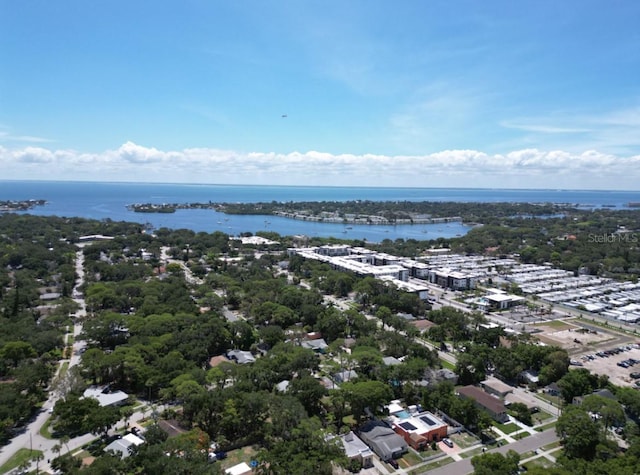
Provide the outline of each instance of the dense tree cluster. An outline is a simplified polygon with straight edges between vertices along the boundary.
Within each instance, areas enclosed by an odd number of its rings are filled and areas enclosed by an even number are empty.
[[[453,240],[451,246],[455,251],[473,254],[481,254],[489,251],[501,254],[518,253],[524,263],[538,263],[550,262],[558,267],[576,272],[585,271],[591,274],[624,278],[636,278],[640,273],[640,248],[638,244],[637,226],[640,219],[640,210],[602,210],[586,211],[574,210],[548,219],[535,218],[527,219],[517,218],[501,219],[497,222],[474,228],[464,237]]]
[[[75,243],[83,234],[106,234],[114,239],[93,242],[83,248],[87,276],[83,290],[89,312],[82,336],[89,343],[80,366],[51,385],[63,396],[55,407],[52,428],[67,437],[88,431],[102,436],[128,412],[99,407],[94,400],[80,398],[87,385],[99,384],[172,407],[170,412],[189,432],[171,439],[154,424],[146,440],[126,461],[102,454],[84,473],[153,473],[217,473],[204,452],[212,440],[227,449],[254,444],[259,448],[257,473],[331,473],[332,463],[346,464],[341,451],[328,435],[355,426],[395,397],[442,413],[480,434],[492,423],[471,401],[457,397],[452,383],[435,381],[432,376],[442,363],[428,344],[456,351],[458,384],[475,384],[491,374],[515,383],[524,370],[538,371],[540,386],[557,381],[567,405],[577,396],[586,396],[579,408],[567,410],[557,426],[564,443],[564,458],[582,467],[582,460],[620,467],[621,474],[638,451],[635,442],[640,404],[637,391],[612,388],[607,381],[582,370],[569,371],[568,353],[557,348],[537,345],[526,337],[510,337],[499,328],[487,328],[483,314],[465,313],[447,307],[434,311],[418,298],[375,279],[338,272],[324,264],[285,255],[291,239],[268,234],[281,244],[267,248],[233,241],[223,234],[161,229],[153,237],[134,224],[7,215],[0,217],[0,321],[3,331],[0,341],[0,423],[5,438],[32,414],[43,399],[57,360],[63,356],[62,335],[76,308],[69,296],[76,276],[74,268]],[[581,211],[562,210],[577,219],[522,220],[514,215],[556,213],[558,208],[530,205],[536,209],[500,207],[502,236],[487,225],[454,244],[472,249],[487,245],[519,253],[532,262],[550,258],[538,249],[549,245],[562,255],[588,252],[574,241],[554,240],[561,227],[572,233],[574,224],[588,231],[610,223],[594,211],[587,225]],[[474,457],[476,472],[513,473],[515,456]],[[386,239],[375,248],[413,257],[434,243]],[[211,357],[227,354],[232,349],[250,351],[257,359],[252,365],[224,362],[210,366]],[[435,324],[422,342],[402,314],[429,319]],[[310,332],[319,332],[329,345],[324,354],[300,346]],[[623,427],[631,448],[622,458],[611,440],[611,431]],[[354,370],[358,377],[328,390],[327,382],[334,374]],[[45,316],[39,309],[42,293],[60,294]],[[56,461],[68,474],[80,470],[66,453]],[[588,396],[593,390],[606,387],[614,391],[617,401]],[[523,422],[532,423],[525,407],[512,406],[512,412]],[[471,207],[476,219],[490,220],[479,207]],[[347,311],[335,304],[346,296],[352,303]],[[384,364],[384,357],[402,358],[394,365]],[[560,459],[558,473],[568,466]],[[609,256],[600,257],[606,270]],[[530,224],[512,232],[517,223]],[[535,228],[545,222],[545,233]],[[174,260],[165,265],[163,254]]]

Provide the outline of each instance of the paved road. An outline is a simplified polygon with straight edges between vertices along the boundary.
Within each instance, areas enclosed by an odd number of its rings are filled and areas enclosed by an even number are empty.
[[[0,465],[5,464],[20,448],[30,448],[45,451],[45,459],[39,465],[39,469],[44,470],[48,465],[45,460],[58,456],[51,449],[60,441],[45,438],[38,433],[50,416],[49,409],[53,408],[60,396],[57,391],[52,390],[42,409],[31,423],[27,425],[24,431],[15,437],[6,445],[0,448]],[[71,331],[74,336],[74,342],[71,355],[69,360],[61,360],[53,380],[55,380],[63,364],[69,361],[69,368],[80,362],[80,349],[85,346],[85,342],[75,338],[82,332],[81,319],[86,316],[86,308],[84,300],[80,295],[78,290],[84,281],[84,257],[81,250],[76,253],[76,273],[78,277],[73,291],[74,299],[79,305],[80,309],[76,313],[78,318]],[[94,439],[94,435],[88,434],[71,440],[67,445],[72,450]],[[66,334],[65,342],[70,335]],[[33,471],[37,467],[33,463]]]
[[[168,252],[170,248],[165,246],[161,248],[161,254],[160,259],[166,262],[166,264],[178,264],[184,272],[185,279],[189,284],[196,285],[201,285],[204,283],[203,279],[194,276],[191,270],[182,260],[174,259],[169,257]]]
[[[545,431],[525,438],[510,444],[493,449],[487,452],[496,452],[504,454],[509,450],[513,450],[521,454],[533,451],[558,440],[555,429],[549,429]],[[464,459],[459,461],[451,463],[445,466],[424,472],[430,475],[465,475],[473,472],[473,467],[470,459]]]

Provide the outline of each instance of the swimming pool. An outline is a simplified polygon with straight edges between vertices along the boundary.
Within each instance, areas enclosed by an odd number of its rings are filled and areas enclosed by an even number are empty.
[[[406,419],[411,417],[411,415],[405,410],[401,410],[403,411],[395,412],[396,413],[392,414],[400,419]]]

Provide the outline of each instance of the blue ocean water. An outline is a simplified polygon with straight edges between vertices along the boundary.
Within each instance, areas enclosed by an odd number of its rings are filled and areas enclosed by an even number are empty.
[[[316,187],[211,185],[196,184],[119,183],[26,181],[0,181],[0,200],[46,199],[48,205],[28,211],[35,215],[75,216],[103,220],[126,221],[149,223],[156,228],[164,227],[209,232],[220,231],[234,235],[241,233],[268,230],[284,235],[306,234],[310,236],[333,237],[348,239],[365,239],[372,242],[398,238],[423,240],[464,235],[470,228],[458,222],[445,225],[353,226],[349,229],[341,224],[311,223],[270,216],[229,216],[210,210],[180,210],[172,214],[142,214],[129,211],[125,206],[135,203],[239,202],[338,201],[361,200],[384,201],[445,201],[468,202],[537,202],[569,203],[589,207],[605,206],[623,208],[630,202],[640,202],[640,191],[538,190],[439,188]]]

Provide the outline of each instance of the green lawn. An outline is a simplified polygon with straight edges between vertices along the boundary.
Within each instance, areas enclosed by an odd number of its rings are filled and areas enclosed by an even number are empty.
[[[0,473],[7,473],[16,468],[20,467],[24,463],[30,460],[37,455],[43,455],[43,451],[26,449],[23,448],[18,450],[7,462],[0,467]]]
[[[554,417],[553,415],[541,410],[538,413],[532,414],[532,419],[534,423],[534,424],[538,424],[550,419]]]
[[[54,438],[50,430],[51,418],[50,418],[45,421],[39,432],[40,435],[47,439],[54,439]]]
[[[495,427],[496,427],[501,431],[506,434],[510,434],[520,429],[520,428],[517,424],[513,423],[505,424],[498,423],[494,423]]]
[[[555,427],[556,423],[554,422],[553,422],[546,425],[536,428],[537,431],[541,432],[548,429]]]
[[[536,324],[533,326],[544,326],[559,330],[563,330],[571,328],[575,328],[575,325],[571,325],[566,323],[566,322],[558,320],[551,320],[543,323]]]
[[[544,451],[547,451],[554,448],[561,447],[562,445],[560,441],[556,441],[552,443],[542,447],[540,448]]]
[[[451,370],[455,370],[455,365],[454,365],[451,363],[442,359],[440,359],[441,364],[443,368]]]
[[[433,462],[420,467],[420,468],[410,471],[408,475],[417,475],[425,473],[429,471],[446,465],[455,461],[453,458],[447,456],[439,459]]]
[[[58,376],[58,378],[62,379],[65,375],[68,370],[69,365],[69,361],[65,361],[61,366]]]
[[[555,464],[545,457],[538,457],[522,465],[528,469],[530,469],[536,467],[545,468],[549,468],[551,467]]]
[[[407,468],[411,466],[419,464],[423,461],[421,457],[411,449],[401,457],[401,458],[397,460],[401,468]]]

